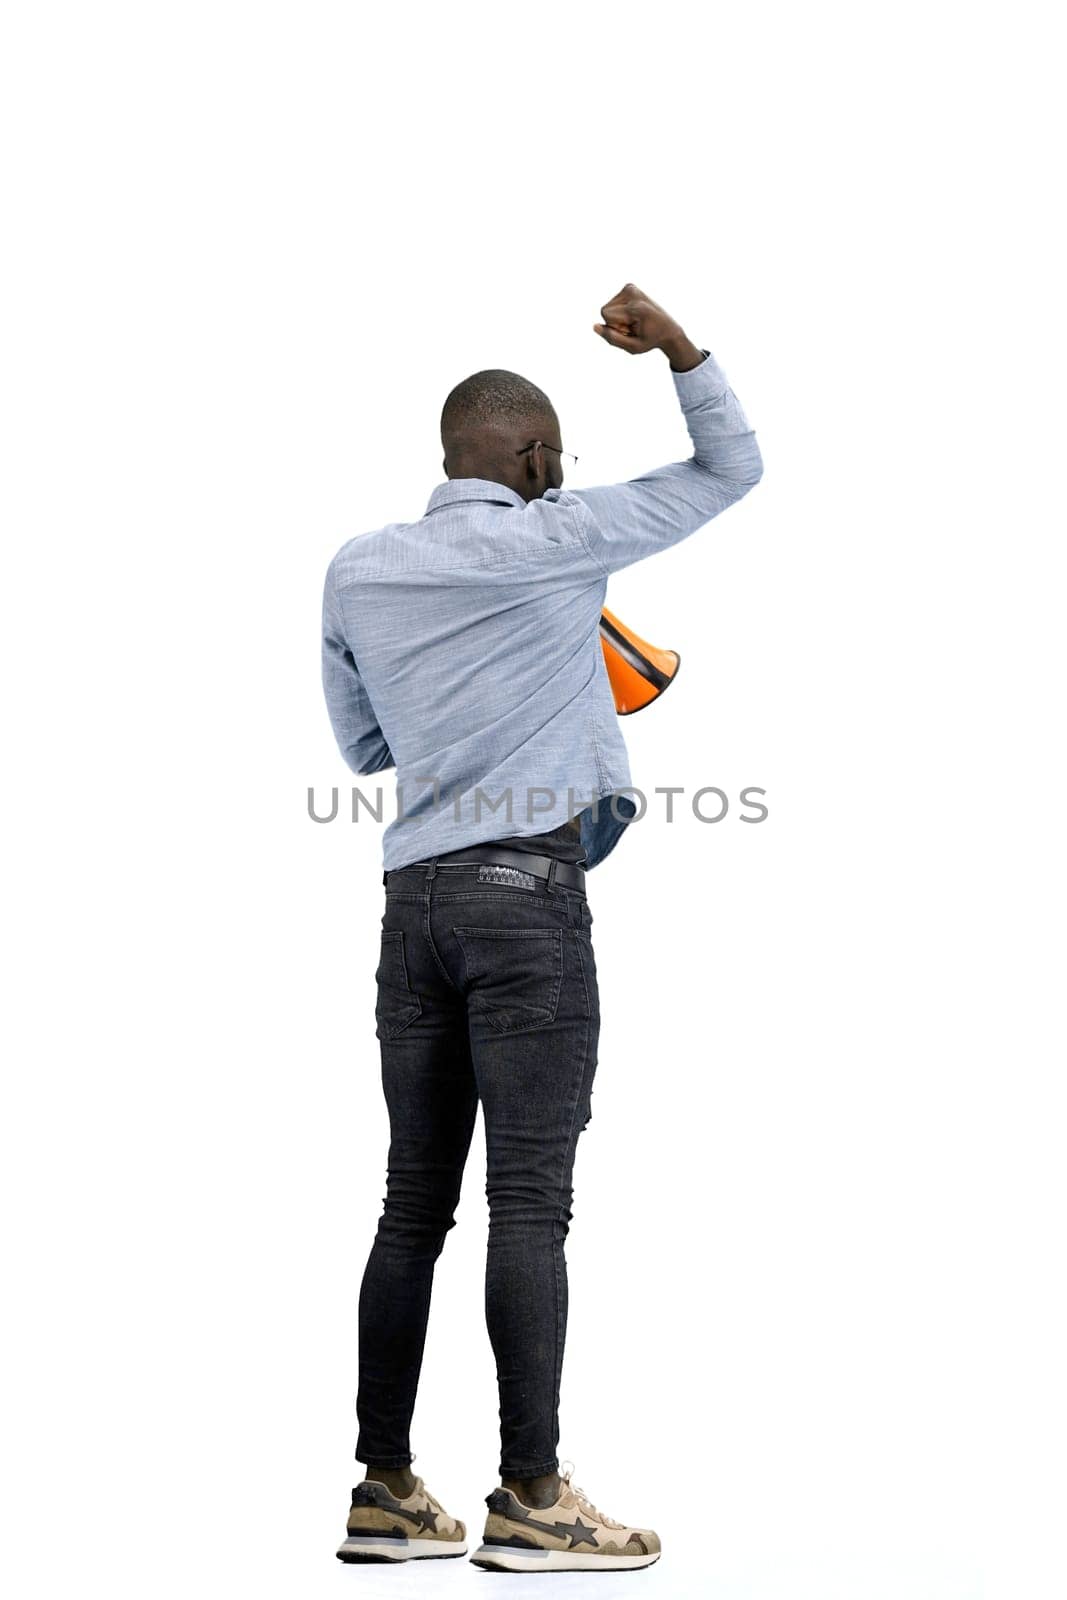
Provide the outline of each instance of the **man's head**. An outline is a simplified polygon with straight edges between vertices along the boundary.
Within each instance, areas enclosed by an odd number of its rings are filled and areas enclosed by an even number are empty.
[[[475,477],[501,483],[515,490],[526,501],[541,497],[546,489],[562,487],[563,477],[559,423],[554,409],[546,394],[527,379],[504,369],[488,369],[472,374],[453,389],[445,401],[441,418],[441,434],[444,453],[443,467],[449,479]]]

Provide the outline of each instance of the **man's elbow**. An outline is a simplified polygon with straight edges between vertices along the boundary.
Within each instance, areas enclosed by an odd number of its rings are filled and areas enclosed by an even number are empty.
[[[371,775],[394,767],[395,763],[388,746],[382,741],[370,746],[364,741],[360,741],[355,744],[342,747],[341,753],[350,769],[359,776]]]
[[[760,482],[763,474],[763,462],[759,447],[754,435],[750,435],[744,442],[744,450],[740,452],[731,475],[738,488],[738,499],[746,494]]]
[[[726,497],[726,505],[736,502],[757,485],[763,474],[762,456],[754,433],[735,438],[728,453],[720,451],[713,462],[702,462],[695,455],[690,463],[714,479],[716,494]]]

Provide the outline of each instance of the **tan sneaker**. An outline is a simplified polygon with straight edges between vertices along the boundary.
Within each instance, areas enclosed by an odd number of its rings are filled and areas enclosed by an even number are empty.
[[[470,1560],[485,1569],[518,1571],[627,1569],[645,1567],[660,1559],[660,1540],[653,1531],[624,1524],[598,1511],[581,1489],[572,1483],[573,1464],[565,1463],[560,1472],[562,1492],[554,1506],[538,1510],[522,1504],[511,1491],[499,1487],[485,1498],[489,1509],[483,1542]]]
[[[369,1479],[353,1488],[346,1539],[336,1553],[343,1562],[403,1561],[418,1559],[464,1556],[467,1552],[465,1524],[447,1515],[433,1495],[427,1493],[422,1478],[416,1478],[412,1494],[399,1499],[382,1483]]]

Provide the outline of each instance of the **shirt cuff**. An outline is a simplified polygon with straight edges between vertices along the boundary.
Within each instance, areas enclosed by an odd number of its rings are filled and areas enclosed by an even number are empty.
[[[725,375],[712,354],[705,350],[704,359],[699,365],[686,371],[670,370],[678,398],[682,406],[721,396],[729,388]]]

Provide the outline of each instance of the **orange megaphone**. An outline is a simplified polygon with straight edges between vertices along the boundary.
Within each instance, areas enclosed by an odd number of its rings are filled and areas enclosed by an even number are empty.
[[[644,708],[659,696],[674,679],[680,663],[678,652],[655,648],[624,625],[606,608],[602,608],[599,627],[601,643],[617,712],[621,715],[630,714]]]

